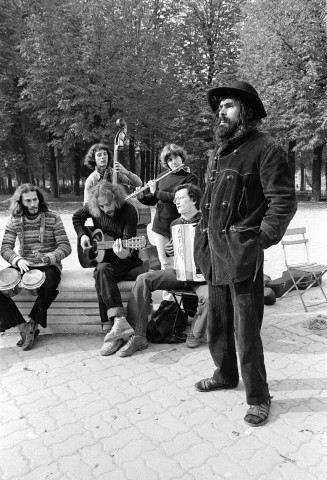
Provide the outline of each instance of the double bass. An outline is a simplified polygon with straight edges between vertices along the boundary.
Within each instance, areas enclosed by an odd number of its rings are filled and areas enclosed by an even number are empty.
[[[124,148],[124,144],[127,132],[127,125],[124,119],[122,118],[116,120],[116,125],[119,129],[115,137],[114,144],[114,153],[113,164],[112,183],[117,185],[118,181],[118,172],[116,168],[117,162],[119,162],[119,152],[122,152]]]

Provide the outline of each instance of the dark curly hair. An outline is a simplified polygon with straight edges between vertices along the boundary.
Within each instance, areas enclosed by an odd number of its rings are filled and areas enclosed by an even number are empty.
[[[96,143],[90,147],[85,157],[84,161],[84,165],[85,165],[91,169],[94,169],[96,165],[95,157],[95,153],[99,151],[100,150],[104,150],[107,152],[108,156],[108,165],[110,164],[111,158],[111,153],[108,146],[106,144],[102,143]]]
[[[200,207],[200,203],[202,195],[202,192],[200,188],[196,185],[190,183],[186,183],[186,184],[179,185],[174,189],[173,193],[176,194],[176,192],[183,189],[187,189],[188,195],[195,203],[196,208],[199,209]]]
[[[18,187],[14,193],[10,201],[9,212],[14,216],[22,216],[25,212],[24,207],[22,203],[22,198],[23,194],[36,191],[39,201],[39,205],[38,207],[40,212],[45,212],[49,210],[49,208],[46,202],[43,191],[35,185],[29,183],[25,183]]]
[[[123,187],[119,184],[112,184],[106,181],[101,181],[95,186],[90,190],[90,195],[89,199],[88,204],[89,211],[92,216],[97,218],[101,216],[101,211],[98,205],[98,201],[99,197],[104,196],[108,203],[115,202],[116,209],[120,209],[123,205],[125,201],[126,197],[126,193]]]
[[[169,168],[168,164],[168,160],[172,157],[175,157],[180,156],[184,164],[186,162],[187,156],[186,151],[181,147],[175,144],[167,144],[163,149],[160,154],[160,159],[161,163],[164,168]]]

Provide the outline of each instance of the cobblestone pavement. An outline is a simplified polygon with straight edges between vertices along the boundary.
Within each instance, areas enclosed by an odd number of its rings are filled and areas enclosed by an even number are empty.
[[[200,393],[193,390],[196,381],[212,374],[213,364],[206,344],[192,350],[183,345],[154,345],[128,358],[99,356],[102,339],[100,334],[61,334],[41,335],[32,350],[23,353],[15,344],[19,335],[6,333],[0,336],[1,376],[0,407],[0,480],[7,480],[217,480],[224,479],[247,480],[323,480],[327,477],[326,396],[326,330],[308,329],[308,321],[320,318],[322,327],[327,325],[327,305],[315,306],[305,313],[297,296],[293,292],[284,299],[266,308],[262,331],[269,385],[273,397],[269,422],[262,428],[250,428],[242,421],[247,408],[242,381],[235,390]],[[310,237],[314,236],[312,252],[319,261],[326,261],[326,210],[297,223],[307,225]],[[271,248],[277,254],[267,253],[267,273],[275,277],[282,272],[281,246]],[[313,301],[320,299],[320,290],[314,287],[307,297]],[[322,283],[327,289],[327,280]]]

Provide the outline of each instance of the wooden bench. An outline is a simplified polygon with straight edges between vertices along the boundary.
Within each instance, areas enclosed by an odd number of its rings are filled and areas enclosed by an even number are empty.
[[[79,270],[63,270],[61,280],[59,287],[59,294],[48,310],[48,324],[50,327],[55,326],[97,326],[101,331],[100,322],[99,310],[93,275],[93,269]],[[13,299],[23,315],[28,315],[36,297],[23,290]],[[123,302],[126,303],[135,281],[123,281],[118,283],[121,293]]]
[[[69,333],[90,331],[92,332],[96,331],[101,332],[99,309],[93,276],[93,268],[83,269],[81,266],[80,269],[73,270],[63,269],[61,279],[59,286],[59,294],[48,310],[48,327],[44,332],[49,333],[57,332],[60,333]],[[147,240],[146,248],[139,251],[140,258],[142,259],[145,266],[144,271],[151,270],[157,270],[161,268],[157,252],[156,247],[150,244],[147,237],[147,225],[151,220],[150,208],[142,204],[134,199],[132,203],[137,207],[138,219],[137,236],[145,236]],[[28,315],[36,298],[23,289],[18,295],[14,297],[14,301],[23,315]],[[126,306],[129,296],[134,284],[135,280],[125,280],[118,283],[122,298],[123,304]]]
[[[67,270],[63,269],[60,283],[58,288],[59,294],[48,310],[48,324],[47,333],[55,332],[68,333],[91,331],[101,331],[99,310],[93,275],[93,268],[85,269],[76,270]],[[14,301],[23,315],[28,315],[36,298],[23,289],[18,295],[14,297]],[[156,247],[148,246],[139,253],[143,261],[147,266],[147,270],[156,270],[160,268],[159,260],[157,256]],[[126,306],[131,291],[135,282],[134,280],[125,280],[118,283],[123,303]]]
[[[99,310],[93,275],[93,268],[85,269],[76,270],[67,270],[63,269],[60,283],[58,288],[59,294],[48,310],[48,324],[47,333],[69,333],[102,332],[100,322]],[[160,268],[160,263],[157,254],[156,247],[148,245],[145,249],[140,251],[140,255],[143,261],[146,266],[145,270],[156,270]],[[23,290],[13,298],[21,313],[26,316],[30,313],[33,304],[36,298],[26,291]],[[131,291],[136,280],[125,280],[118,283],[123,303],[126,306]]]

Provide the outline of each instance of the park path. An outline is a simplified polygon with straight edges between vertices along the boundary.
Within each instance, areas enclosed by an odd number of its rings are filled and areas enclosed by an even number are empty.
[[[269,422],[262,428],[250,428],[243,421],[246,407],[243,383],[233,390],[199,393],[194,390],[194,382],[212,374],[214,367],[206,344],[192,350],[182,344],[150,345],[148,349],[128,358],[99,356],[99,349],[102,343],[102,334],[42,334],[31,351],[24,352],[15,345],[18,333],[0,335],[0,480],[276,480],[323,480],[327,479],[326,394],[327,338],[327,304],[312,308],[306,314],[293,291],[287,298],[265,308],[262,332],[270,393],[273,397]],[[310,248],[315,258],[326,262],[326,209],[300,212],[292,222],[294,226],[306,225],[311,241]],[[267,250],[265,271],[273,276],[281,273],[283,268],[280,245]],[[69,236],[76,243],[69,217],[63,216]],[[319,299],[319,289],[313,288],[308,297],[312,300]],[[73,255],[68,268],[79,268]],[[311,328],[319,318],[322,330]]]

